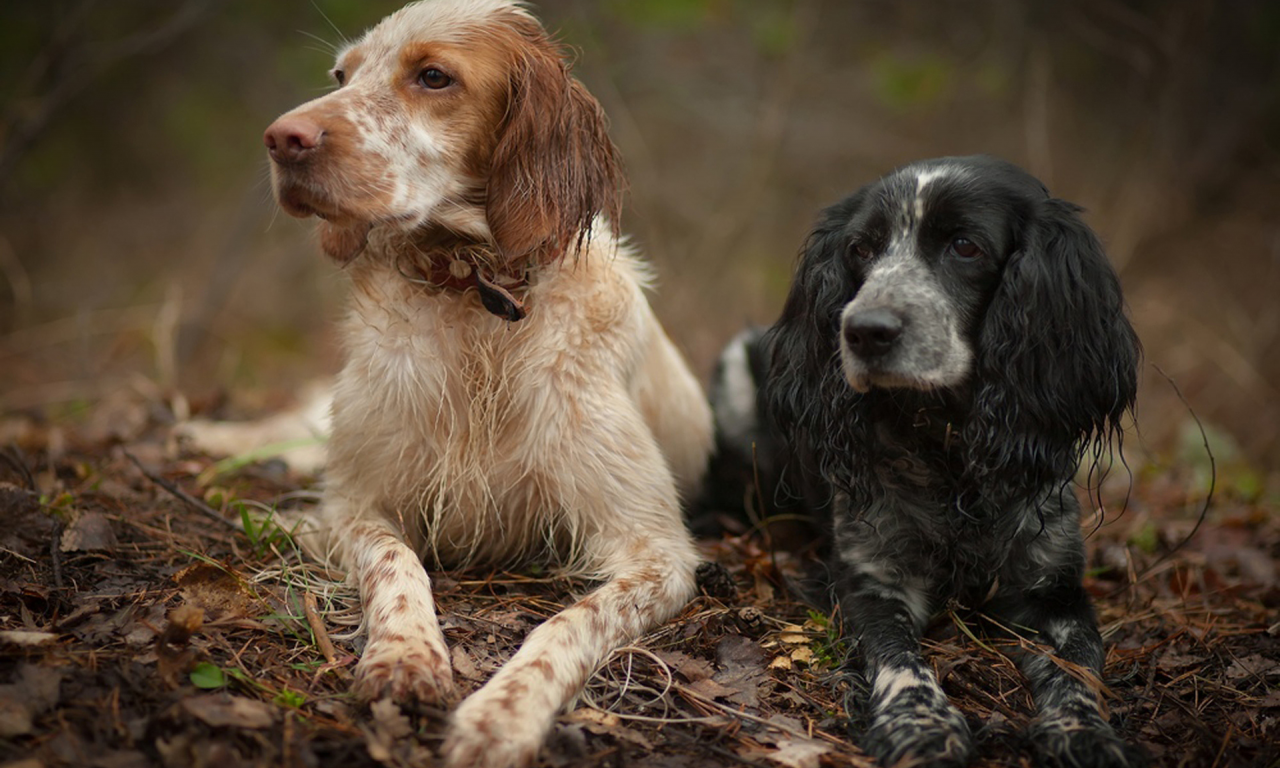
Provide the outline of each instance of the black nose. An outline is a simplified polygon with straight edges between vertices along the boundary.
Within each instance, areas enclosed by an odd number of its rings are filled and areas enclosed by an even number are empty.
[[[892,349],[903,330],[903,322],[899,316],[885,309],[873,309],[856,313],[845,320],[843,328],[845,341],[851,351],[861,358],[868,359],[884,356]]]

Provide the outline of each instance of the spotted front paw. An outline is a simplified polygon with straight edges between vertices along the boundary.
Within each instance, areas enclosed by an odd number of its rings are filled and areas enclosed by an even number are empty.
[[[962,766],[966,763],[972,748],[971,736],[967,723],[957,710],[945,700],[925,702],[898,702],[892,703],[876,712],[871,725],[862,740],[862,747],[882,765],[888,767],[901,765],[918,766],[922,768],[947,768]]]
[[[369,642],[354,671],[356,696],[366,702],[389,697],[398,702],[417,701],[432,704],[440,704],[452,701],[455,697],[451,665],[444,644],[435,644],[422,640],[398,639]]]
[[[533,763],[551,727],[552,719],[543,713],[528,711],[517,712],[509,705],[510,699],[493,695],[498,691],[483,689],[464,701],[453,715],[442,750],[445,765],[449,768],[525,768]]]
[[[1146,758],[1139,749],[1124,742],[1099,715],[1083,716],[1043,717],[1032,724],[1027,735],[1032,750],[1038,758],[1037,764],[1052,768],[1138,768],[1147,764]]]

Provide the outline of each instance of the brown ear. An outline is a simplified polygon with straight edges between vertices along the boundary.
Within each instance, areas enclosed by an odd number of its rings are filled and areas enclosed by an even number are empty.
[[[559,48],[539,29],[520,30],[522,55],[516,60],[511,77],[507,115],[493,153],[487,189],[487,219],[497,245],[506,263],[550,263],[579,248],[589,234],[594,217],[601,212],[616,225],[620,214],[624,182],[617,151],[608,135],[607,121],[597,100],[572,76]]]
[[[325,253],[343,266],[358,256],[366,247],[368,235],[372,227],[370,223],[357,222],[353,223],[335,223],[328,221],[320,221],[319,227],[321,246]]]

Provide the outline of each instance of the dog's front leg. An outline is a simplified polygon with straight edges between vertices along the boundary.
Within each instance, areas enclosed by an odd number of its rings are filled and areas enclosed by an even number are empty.
[[[560,711],[576,697],[592,673],[615,650],[673,615],[693,596],[697,554],[688,539],[660,539],[631,541],[615,558],[617,570],[607,582],[531,632],[520,650],[483,688],[466,699],[454,714],[443,752],[449,766],[504,768],[531,764]]]
[[[416,700],[428,703],[445,703],[454,697],[451,662],[433,604],[430,580],[418,555],[388,523],[377,519],[358,518],[336,528],[333,536],[339,561],[359,587],[367,635],[366,645],[354,671],[356,696],[367,701],[388,697],[400,702]],[[325,500],[327,505],[341,504],[341,500],[331,496]],[[329,519],[342,519],[343,515],[331,515]]]
[[[1142,753],[1121,740],[1102,713],[1100,677],[1104,659],[1103,645],[1089,598],[1082,585],[1083,556],[1078,538],[1073,547],[1042,540],[1037,544],[1046,547],[1043,557],[1069,552],[1069,557],[1048,576],[1031,585],[1008,583],[987,609],[1004,627],[1032,629],[1035,635],[1031,639],[1050,648],[1055,659],[1035,651],[1021,650],[1014,657],[1032,691],[1039,714],[1027,737],[1041,764],[1054,767],[1124,768],[1145,763]],[[1052,531],[1044,533],[1042,539],[1052,539]]]
[[[602,585],[532,631],[513,658],[456,709],[441,750],[449,768],[523,768],[534,761],[559,712],[573,701],[595,670],[612,652],[671,617],[694,596],[698,552],[682,518],[675,480],[652,432],[628,394],[601,387],[582,387],[569,382],[562,390],[576,397],[549,398],[543,406],[562,406],[565,411],[545,420],[538,452],[544,498],[563,522],[561,557],[578,572],[603,581]]]
[[[929,614],[929,599],[923,582],[896,577],[893,563],[878,562],[873,553],[880,548],[869,541],[852,538],[849,530],[837,528],[836,539],[842,570],[838,583],[841,610],[851,633],[856,637],[866,677],[871,682],[870,727],[862,738],[862,748],[887,767],[902,764],[935,767],[964,765],[972,748],[968,723],[945,696],[932,669],[925,663],[920,650],[920,631]]]

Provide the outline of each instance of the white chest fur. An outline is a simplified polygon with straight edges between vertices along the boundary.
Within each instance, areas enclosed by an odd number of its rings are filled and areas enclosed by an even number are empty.
[[[531,285],[527,298],[531,311],[527,319],[511,324],[485,311],[474,293],[434,292],[406,280],[397,270],[375,263],[353,266],[353,306],[344,328],[347,360],[336,387],[326,493],[345,499],[343,514],[374,515],[396,521],[409,543],[444,566],[511,562],[546,554],[565,562],[590,526],[566,462],[581,449],[583,427],[609,390],[627,393],[647,343],[651,315],[640,291],[641,272],[635,262],[624,254],[565,265]]]

